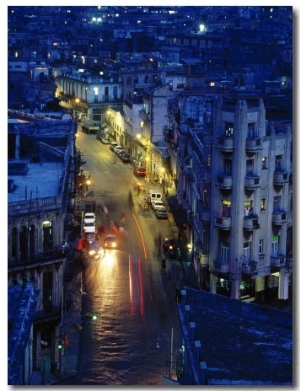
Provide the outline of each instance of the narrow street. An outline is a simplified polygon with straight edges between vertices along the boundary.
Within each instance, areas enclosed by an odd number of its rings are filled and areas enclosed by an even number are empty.
[[[172,234],[170,223],[166,220],[158,220],[152,210],[140,208],[140,199],[143,195],[136,192],[137,179],[133,174],[133,165],[122,163],[109,147],[96,140],[94,135],[88,135],[78,129],[77,145],[84,155],[86,163],[83,167],[86,175],[91,175],[93,197],[96,203],[107,208],[108,214],[104,214],[102,209],[96,213],[97,224],[103,224],[109,232],[111,222],[118,224],[121,216],[125,214],[125,234],[118,237],[118,250],[108,250],[100,260],[92,261],[82,272],[83,287],[86,293],[82,302],[82,313],[98,315],[96,320],[87,319],[82,330],[82,334],[78,376],[69,381],[68,385],[161,385],[163,376],[175,377],[176,353],[180,346],[180,331],[176,312],[175,287],[184,285],[185,273],[180,262],[176,260],[168,261],[166,274],[161,273],[161,254],[158,239]],[[129,200],[131,192],[133,203]]]

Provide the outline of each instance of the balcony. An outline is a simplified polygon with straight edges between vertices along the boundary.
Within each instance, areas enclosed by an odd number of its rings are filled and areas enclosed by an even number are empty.
[[[289,173],[286,171],[275,171],[274,174],[273,182],[274,186],[282,186],[286,183],[289,182]]]
[[[245,231],[252,231],[260,228],[259,219],[257,215],[251,214],[253,215],[245,216],[244,218],[243,227]]]
[[[231,227],[231,217],[215,217],[214,224],[217,227],[224,230],[229,230]]]
[[[288,212],[279,210],[277,211],[273,211],[272,216],[272,223],[275,225],[281,225],[287,222],[287,213]]]
[[[233,179],[232,181],[232,176],[224,176],[220,175],[218,176],[217,177],[217,186],[218,186],[222,189],[232,189],[232,185]]]
[[[146,122],[149,122],[150,120],[150,114],[145,112],[145,110],[140,110],[139,112],[139,116],[141,119],[142,120]]]
[[[271,255],[270,263],[272,267],[280,268],[285,266],[286,264],[286,259],[285,255],[281,254],[275,254]]]
[[[257,152],[257,151],[262,149],[262,139],[260,138],[247,138],[246,141],[246,152],[249,153],[253,153]]]
[[[256,188],[260,187],[260,177],[256,175],[250,175],[245,177],[245,182],[244,186],[246,191],[254,191]]]
[[[232,152],[234,148],[234,141],[232,137],[218,137],[217,149],[218,148],[225,152]]]
[[[251,274],[257,270],[257,262],[253,260],[251,260],[243,262],[241,266],[241,270],[242,274]]]
[[[216,260],[213,262],[214,268],[213,272],[216,273],[220,273],[224,274],[229,273],[230,269],[230,262],[227,260]]]

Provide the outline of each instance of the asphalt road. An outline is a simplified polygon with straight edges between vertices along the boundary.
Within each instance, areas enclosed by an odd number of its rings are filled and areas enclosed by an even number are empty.
[[[76,143],[84,155],[86,163],[83,167],[86,175],[91,175],[93,198],[99,207],[96,215],[97,225],[103,225],[107,232],[111,232],[122,222],[125,230],[121,234],[117,229],[118,245],[117,250],[107,250],[101,259],[91,261],[83,270],[83,283],[86,294],[83,300],[83,313],[97,314],[97,320],[87,319],[83,327],[78,376],[69,381],[69,385],[161,385],[163,376],[175,375],[176,352],[180,346],[180,332],[174,296],[175,285],[183,285],[185,276],[179,260],[168,261],[167,274],[161,274],[161,256],[158,238],[171,235],[170,223],[166,220],[157,220],[153,211],[141,208],[144,193],[137,195],[136,184],[138,180],[133,174],[133,167],[129,164],[125,164],[109,149],[109,145],[104,145],[93,135],[86,135],[79,128]],[[103,206],[107,208],[108,214],[103,213]],[[143,178],[139,180],[145,186]],[[100,243],[104,240],[102,235]]]

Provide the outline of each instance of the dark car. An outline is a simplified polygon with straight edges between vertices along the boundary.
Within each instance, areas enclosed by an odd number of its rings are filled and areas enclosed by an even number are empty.
[[[95,240],[87,240],[86,247],[86,253],[89,258],[93,258],[96,259],[100,258],[104,251],[103,250],[100,246],[98,242]]]
[[[144,177],[147,175],[147,171],[146,168],[142,167],[135,167],[134,170],[134,175],[140,177]]]
[[[155,209],[155,214],[158,220],[159,219],[166,219],[168,218],[167,211],[164,209],[157,209],[156,211]]]
[[[168,257],[173,258],[178,258],[180,254],[180,250],[178,245],[176,241],[174,239],[170,238],[165,238],[164,240],[163,238],[162,247],[163,251]]]
[[[129,163],[131,159],[130,155],[127,153],[123,151],[122,151],[118,153],[119,158],[124,162],[122,163]]]

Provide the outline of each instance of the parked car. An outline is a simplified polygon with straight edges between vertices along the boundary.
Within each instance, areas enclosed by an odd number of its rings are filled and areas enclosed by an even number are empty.
[[[113,149],[119,144],[115,141],[111,141],[110,146],[111,147],[109,147],[111,151],[115,150]]]
[[[162,210],[166,210],[166,207],[164,203],[162,202],[164,201],[158,200],[154,200],[156,201],[152,201],[151,204],[152,209],[155,211],[159,209]]]
[[[95,214],[92,212],[86,212],[84,215],[84,226],[87,223],[91,223],[95,224]]]
[[[114,145],[113,152],[117,153],[118,151],[125,150],[122,148],[124,147],[120,145],[116,145],[115,147]]]
[[[146,168],[142,167],[135,167],[134,170],[134,175],[140,177],[144,177],[147,175],[147,171]]]
[[[129,154],[124,151],[120,151],[118,155],[119,157],[123,162],[124,163],[129,163],[131,160],[131,158]]]
[[[158,219],[167,219],[168,217],[166,209],[157,209],[155,210],[155,214],[157,218]]]
[[[106,136],[102,136],[98,139],[100,140],[102,144],[111,144],[111,140],[109,136],[107,134]]]
[[[104,240],[104,247],[107,248],[117,248],[117,240],[116,235],[112,234],[108,234],[108,236],[107,234]]]

